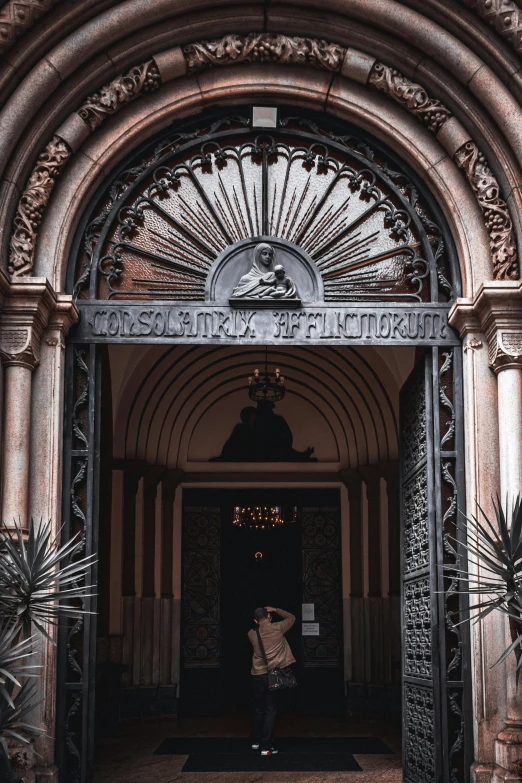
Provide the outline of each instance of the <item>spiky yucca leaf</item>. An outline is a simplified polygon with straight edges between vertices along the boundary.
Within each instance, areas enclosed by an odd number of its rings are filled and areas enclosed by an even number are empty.
[[[23,745],[30,745],[30,740],[44,734],[43,730],[31,724],[26,722],[26,717],[40,702],[35,701],[36,687],[34,683],[24,683],[15,693],[15,684],[9,681],[5,686],[9,693],[9,701],[0,695],[0,744],[6,756],[9,757],[7,740],[11,739]]]
[[[11,707],[15,706],[10,695],[10,691],[6,686],[9,681],[20,688],[21,684],[19,677],[38,677],[41,666],[29,663],[28,659],[34,654],[32,647],[35,636],[20,640],[20,629],[14,622],[4,622],[0,627],[0,697],[4,698]]]
[[[511,637],[511,643],[494,665],[505,661],[508,656],[514,653],[517,660],[517,683],[522,664],[522,502],[520,495],[516,498],[511,508],[503,508],[497,495],[497,502],[493,501],[495,520],[491,520],[479,505],[480,516],[467,517],[467,543],[461,544],[467,552],[468,568],[464,569],[453,566],[444,566],[460,583],[460,591],[480,599],[469,609],[469,617],[478,622],[494,611],[500,611],[509,618]],[[476,573],[469,572],[475,569]]]
[[[92,595],[89,588],[80,584],[95,558],[91,556],[71,560],[80,543],[79,534],[61,547],[56,538],[51,538],[51,526],[48,521],[37,526],[31,518],[26,542],[21,526],[15,523],[14,530],[4,528],[0,535],[0,544],[2,551],[0,558],[0,618],[6,620],[14,619],[28,629],[33,625],[47,638],[52,641],[46,629],[46,625],[56,625],[59,616],[77,618],[84,614],[82,599]]]

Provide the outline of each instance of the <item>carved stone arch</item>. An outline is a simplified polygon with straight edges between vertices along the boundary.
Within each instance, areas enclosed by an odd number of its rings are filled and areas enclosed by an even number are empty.
[[[100,175],[121,160],[131,144],[135,146],[180,115],[203,109],[208,100],[242,103],[246,100],[265,100],[269,94],[274,100],[310,108],[323,105],[328,95],[327,111],[365,129],[387,143],[417,171],[431,190],[445,214],[457,247],[464,290],[470,292],[491,276],[487,236],[478,204],[456,168],[433,137],[417,121],[391,102],[361,86],[338,79],[330,88],[328,75],[317,72],[306,74],[301,70],[271,65],[260,65],[246,70],[240,66],[205,72],[196,82],[193,77],[170,83],[121,112],[94,134],[85,147],[86,155],[75,155],[63,174],[42,224],[34,272],[50,276],[56,286],[63,286],[73,235],[86,201],[100,184]]]
[[[40,224],[55,184],[73,151],[78,149],[93,130],[128,103],[145,94],[157,90],[162,83],[209,67],[269,59],[285,65],[310,65],[328,72],[338,72],[352,80],[376,88],[407,109],[441,139],[442,144],[465,173],[482,210],[490,239],[494,277],[500,279],[515,279],[519,273],[512,219],[497,182],[489,167],[485,157],[441,101],[430,98],[422,86],[411,81],[395,70],[358,51],[346,49],[336,44],[313,38],[294,38],[273,34],[252,34],[246,37],[231,35],[217,41],[205,41],[162,53],[114,80],[88,99],[61,127],[41,155],[18,205],[11,242],[9,270],[15,277],[29,274],[33,266],[35,247]],[[331,93],[332,83],[327,88],[327,96]]]

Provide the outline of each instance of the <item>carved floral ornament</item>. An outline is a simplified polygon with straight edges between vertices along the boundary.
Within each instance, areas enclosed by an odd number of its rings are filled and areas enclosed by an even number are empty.
[[[170,73],[159,68],[161,54],[115,79],[87,99],[74,115],[85,124],[87,133],[99,127],[105,119],[139,96],[158,89],[163,81],[207,68],[244,62],[276,62],[281,64],[306,65],[356,78],[361,82],[361,72],[354,76],[346,64],[350,50],[333,43],[317,39],[264,33],[245,36],[229,35],[217,40],[193,43],[178,51],[181,63]],[[494,279],[519,279],[519,269],[513,227],[507,204],[500,194],[500,187],[485,158],[474,142],[467,139],[454,153],[453,160],[463,171],[480,205],[489,235]],[[31,275],[38,229],[56,181],[72,153],[73,145],[55,135],[39,158],[18,204],[10,245],[9,271],[15,278]],[[422,86],[413,82],[397,71],[360,53],[356,53],[367,63],[366,83],[387,95],[415,116],[433,133],[438,133],[452,117],[451,112],[437,99],[431,98]]]

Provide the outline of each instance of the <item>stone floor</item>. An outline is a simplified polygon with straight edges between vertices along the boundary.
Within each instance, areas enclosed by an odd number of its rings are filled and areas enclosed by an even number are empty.
[[[216,773],[185,773],[181,771],[187,756],[153,756],[154,751],[164,738],[179,736],[201,737],[212,736],[248,736],[248,716],[235,716],[183,719],[173,722],[163,722],[135,724],[123,727],[116,737],[98,741],[94,783],[193,783],[353,783],[402,783],[402,773],[400,757],[400,726],[378,720],[362,720],[342,721],[333,719],[281,716],[278,723],[278,733],[282,736],[378,736],[394,751],[393,755],[354,755],[363,772],[330,772],[326,773],[276,772],[263,774],[258,772]]]

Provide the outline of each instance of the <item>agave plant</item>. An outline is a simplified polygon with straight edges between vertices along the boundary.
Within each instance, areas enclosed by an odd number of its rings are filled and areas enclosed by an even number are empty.
[[[35,701],[36,685],[28,679],[39,676],[41,667],[32,662],[34,655],[34,643],[40,634],[54,644],[50,629],[63,617],[76,619],[85,613],[83,600],[92,595],[84,582],[84,577],[94,561],[92,557],[81,557],[83,546],[80,536],[76,536],[63,546],[59,545],[59,536],[52,537],[51,524],[47,522],[36,525],[31,518],[26,538],[19,523],[10,528],[4,526],[0,533],[0,780],[12,781],[9,762],[9,744],[30,745],[31,740],[43,733],[41,729],[28,722],[27,718],[37,705]]]
[[[516,659],[516,672],[517,684],[522,664],[522,504],[521,497],[517,496],[512,506],[503,508],[498,497],[493,503],[495,517],[493,522],[479,505],[480,518],[473,516],[467,519],[467,543],[463,545],[467,552],[469,565],[478,566],[480,570],[479,575],[469,574],[467,570],[457,569],[457,577],[461,583],[461,590],[472,596],[478,596],[479,600],[470,610],[470,616],[478,622],[494,611],[499,611],[508,616],[511,640],[510,644],[494,665],[502,663],[514,652]],[[448,566],[448,570],[455,572],[455,568]]]

